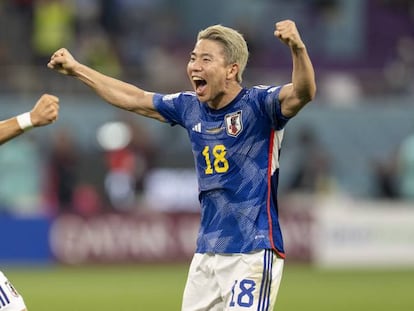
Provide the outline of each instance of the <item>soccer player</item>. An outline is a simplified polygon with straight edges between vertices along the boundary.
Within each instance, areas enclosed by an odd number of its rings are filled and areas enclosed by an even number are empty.
[[[15,137],[20,135],[33,127],[43,126],[52,123],[58,118],[59,102],[58,98],[52,95],[44,94],[38,100],[31,111],[21,114],[17,116],[0,122],[0,145]],[[0,270],[0,311],[26,311],[27,309],[22,296],[17,291],[2,272]]]
[[[274,35],[287,45],[290,50],[293,62],[292,79],[291,83],[279,86],[257,86],[249,89],[242,86],[242,75],[248,59],[248,48],[243,36],[234,29],[218,25],[211,26],[199,32],[195,46],[191,53],[187,68],[187,73],[194,91],[166,95],[145,91],[130,84],[114,79],[80,63],[64,48],[57,50],[51,57],[48,67],[75,77],[87,85],[107,102],[117,107],[142,115],[185,128],[190,139],[198,178],[201,221],[195,253],[191,263],[182,303],[182,311],[255,310],[273,310],[282,274],[285,255],[278,215],[277,194],[279,167],[279,153],[286,123],[314,98],[316,89],[313,67],[305,46],[293,21],[285,20],[275,24]]]

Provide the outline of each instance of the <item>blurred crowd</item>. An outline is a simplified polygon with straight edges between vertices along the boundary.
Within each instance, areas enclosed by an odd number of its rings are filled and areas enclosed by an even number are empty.
[[[376,98],[414,96],[414,2],[409,0],[225,0],[16,0],[3,0],[0,6],[0,94],[27,95],[47,92],[76,98],[89,92],[81,83],[60,77],[46,68],[49,56],[60,47],[67,47],[78,60],[111,76],[123,79],[146,89],[168,93],[190,88],[184,70],[198,31],[211,24],[219,23],[239,29],[246,37],[251,54],[244,83],[248,86],[258,83],[280,84],[290,80],[291,62],[287,49],[273,37],[273,22],[288,18],[296,21],[315,65],[318,82],[318,104],[323,106],[354,107],[366,103],[377,103]],[[94,135],[81,130],[82,123],[76,128],[64,125],[41,132],[48,140],[31,134],[11,142],[0,153],[0,174],[9,178],[0,178],[0,214],[11,211],[27,215],[40,209],[45,213],[76,212],[87,216],[105,210],[134,210],[142,201],[145,176],[156,166],[192,167],[192,156],[188,145],[184,146],[178,132],[169,129],[157,137],[157,129],[151,129],[139,119],[132,119],[113,111],[113,120],[120,120],[128,129],[128,142],[121,147],[111,149],[92,145],[86,140],[87,135]],[[287,141],[287,167],[292,161],[282,192],[296,192],[332,193],[341,188],[333,162],[338,160],[330,150],[329,142],[319,134],[327,132],[308,125],[296,131]],[[374,189],[366,191],[370,196],[391,199],[414,199],[414,140],[407,134],[386,157],[373,160],[370,169],[375,178]],[[76,103],[74,109],[83,110],[82,103]],[[168,143],[168,150],[160,151]],[[188,153],[180,156],[188,148]]]
[[[44,87],[46,82],[61,91],[84,90],[75,84],[53,83],[53,76],[45,72],[45,65],[51,54],[60,47],[68,47],[79,60],[112,76],[119,77],[167,92],[189,87],[183,71],[198,30],[214,23],[222,23],[236,28],[243,32],[248,42],[251,53],[246,83],[255,83],[259,78],[287,80],[290,68],[290,58],[284,47],[273,38],[273,23],[279,20],[289,18],[296,21],[318,70],[320,96],[325,96],[333,101],[351,101],[359,96],[414,92],[414,3],[408,0],[293,0],[288,2],[279,0],[261,0],[257,1],[237,0],[220,1],[162,0],[8,0],[0,2],[0,65],[2,69],[1,89],[7,91],[36,91]],[[32,79],[41,75],[42,79]]]

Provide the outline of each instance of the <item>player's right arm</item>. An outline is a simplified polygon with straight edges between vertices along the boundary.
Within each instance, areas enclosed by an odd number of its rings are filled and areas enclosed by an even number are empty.
[[[17,120],[17,116],[3,121],[0,121],[0,144],[2,144],[15,137],[23,133],[23,131],[20,127]]]
[[[163,121],[165,120],[154,107],[153,100],[154,93],[145,91],[128,83],[122,81],[105,75],[87,66],[80,63],[72,56],[68,50],[61,48],[53,54],[47,66],[52,69],[64,74],[74,76],[95,91],[97,95],[112,105],[122,109],[134,112],[141,115]]]
[[[58,117],[59,105],[59,101],[58,97],[48,94],[43,94],[38,100],[31,111],[9,119],[0,122],[0,144],[2,144],[17,136],[21,135],[24,131],[29,129],[32,127],[38,127],[47,125],[56,121]]]

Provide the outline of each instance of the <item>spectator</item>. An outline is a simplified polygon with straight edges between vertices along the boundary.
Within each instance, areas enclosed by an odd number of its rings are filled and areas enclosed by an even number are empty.
[[[74,42],[75,34],[75,18],[73,4],[67,0],[35,0],[32,34],[32,42],[33,48],[37,62],[43,65],[49,59],[50,52],[63,45],[72,46]]]
[[[49,171],[48,193],[49,203],[55,207],[56,211],[63,212],[68,212],[73,211],[73,197],[75,188],[77,183],[78,153],[79,148],[76,148],[75,143],[68,129],[64,128],[60,128],[54,135],[53,144],[50,156]]]
[[[299,191],[307,193],[327,193],[332,192],[334,185],[334,180],[331,172],[330,163],[330,158],[327,152],[320,144],[317,140],[313,128],[305,127],[299,131],[300,158],[296,160],[297,166],[292,179],[288,188],[289,191]]]
[[[126,119],[122,122],[117,122],[106,124],[101,128],[100,141],[105,150],[105,157],[107,166],[107,170],[105,178],[105,189],[111,204],[114,209],[126,211],[137,208],[139,205],[143,190],[145,177],[152,166],[152,161],[154,154],[154,149],[147,138],[149,134],[145,134],[145,129],[138,124],[130,119]],[[117,137],[118,143],[125,139],[124,144],[114,145],[106,145],[103,138],[106,130],[112,141],[116,132],[125,133]],[[111,128],[112,133],[108,132]]]

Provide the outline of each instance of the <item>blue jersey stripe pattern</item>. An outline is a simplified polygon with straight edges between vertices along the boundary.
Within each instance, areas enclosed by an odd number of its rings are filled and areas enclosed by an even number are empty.
[[[193,92],[183,92],[169,95],[155,94],[154,105],[159,113],[172,125],[179,125],[186,129],[190,139],[197,173],[201,208],[201,221],[196,252],[201,253],[245,253],[262,249],[274,249],[284,258],[284,250],[277,209],[277,193],[280,149],[284,128],[289,119],[282,115],[279,99],[280,86],[258,86],[248,89],[244,88],[234,100],[225,107],[217,110],[209,108],[207,104],[200,102]]]

